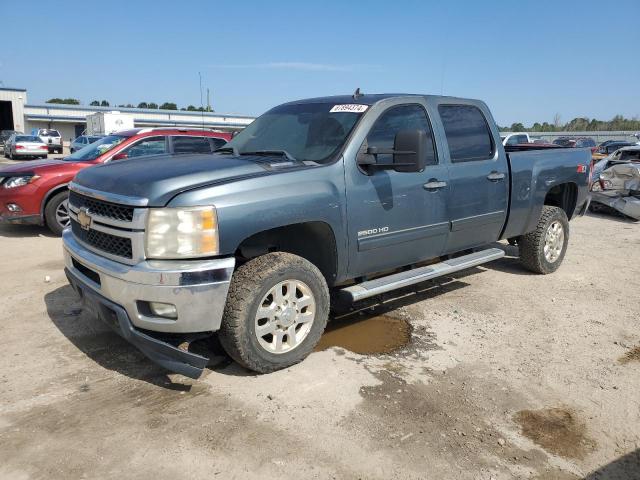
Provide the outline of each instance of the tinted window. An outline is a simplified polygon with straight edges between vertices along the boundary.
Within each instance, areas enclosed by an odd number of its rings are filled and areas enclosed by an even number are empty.
[[[227,141],[223,139],[219,138],[210,138],[211,143],[212,141],[213,148],[214,150],[223,147],[225,144],[226,146]]]
[[[625,150],[620,153],[620,157],[619,158],[620,160],[624,160],[639,161],[640,159],[640,150]]]
[[[211,148],[208,139],[204,137],[175,136],[173,139],[173,150],[175,154],[186,153],[211,153]]]
[[[15,142],[30,142],[43,143],[41,139],[39,137],[35,136],[16,136],[15,138]]]
[[[432,130],[424,109],[418,105],[404,105],[391,108],[382,114],[376,121],[367,137],[367,143],[368,147],[377,147],[383,149],[393,149],[395,137],[398,132],[402,130],[422,130],[427,133],[428,141],[426,165],[432,165],[437,163],[433,141]],[[381,163],[392,163],[393,159],[391,154],[379,154],[377,160]]]
[[[477,107],[465,105],[439,105],[439,112],[443,123],[452,162],[459,162],[488,159],[493,157],[493,144],[490,131],[484,116]]]
[[[44,136],[59,137],[60,135],[58,131],[56,130],[49,130],[45,129],[40,131],[40,136]]]
[[[128,158],[150,155],[153,155],[167,153],[166,146],[165,137],[150,137],[142,140],[129,148],[124,150],[127,154]]]

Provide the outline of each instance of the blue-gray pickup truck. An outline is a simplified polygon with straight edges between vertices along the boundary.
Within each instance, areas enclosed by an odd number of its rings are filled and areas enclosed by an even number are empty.
[[[357,94],[295,101],[270,109],[214,154],[167,156],[118,162],[81,171],[70,186],[69,202],[71,225],[63,234],[66,274],[88,308],[154,361],[171,370],[197,379],[209,360],[183,347],[191,340],[216,333],[228,354],[245,368],[264,373],[287,367],[306,358],[320,339],[328,320],[331,298],[354,302],[503,257],[505,251],[494,243],[502,239],[517,245],[523,267],[543,275],[555,271],[564,259],[569,237],[569,221],[587,210],[591,155],[588,149],[504,147],[488,107],[481,101],[441,96]]]

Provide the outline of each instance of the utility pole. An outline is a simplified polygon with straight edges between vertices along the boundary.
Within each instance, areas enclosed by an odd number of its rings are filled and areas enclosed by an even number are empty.
[[[208,87],[207,89],[207,112],[211,112],[210,97],[210,91]]]

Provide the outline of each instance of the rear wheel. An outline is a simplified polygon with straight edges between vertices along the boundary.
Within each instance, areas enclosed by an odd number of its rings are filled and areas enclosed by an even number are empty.
[[[520,260],[526,268],[536,273],[545,274],[552,273],[558,269],[564,258],[568,244],[569,232],[569,223],[565,213],[561,208],[550,206],[544,206],[539,220],[535,230],[521,236],[518,243],[520,251]]]
[[[311,353],[318,342],[326,326],[329,309],[329,292],[325,279],[317,268],[305,259],[288,253],[277,252],[264,255],[248,262],[234,272],[230,287],[219,337],[222,346],[233,359],[246,368],[262,373],[269,373],[298,363]]]
[[[54,195],[47,204],[45,208],[45,218],[48,228],[56,235],[61,235],[64,228],[70,224],[68,201],[68,191],[64,191]]]

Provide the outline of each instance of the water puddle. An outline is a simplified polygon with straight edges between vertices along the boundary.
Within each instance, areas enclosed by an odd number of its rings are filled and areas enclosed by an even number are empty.
[[[595,442],[586,435],[586,426],[579,420],[574,412],[564,408],[549,408],[540,410],[524,410],[514,414],[514,420],[521,426],[522,434],[549,452],[567,458],[583,459],[586,453],[595,447]]]
[[[380,354],[392,352],[408,344],[411,337],[411,328],[408,321],[384,315],[376,316],[368,318],[356,315],[348,318],[332,320],[328,324],[327,328],[315,350],[321,351],[331,347],[340,347],[358,354]]]
[[[617,361],[621,364],[625,364],[629,363],[633,361],[640,361],[640,346],[638,346],[630,350]]]

